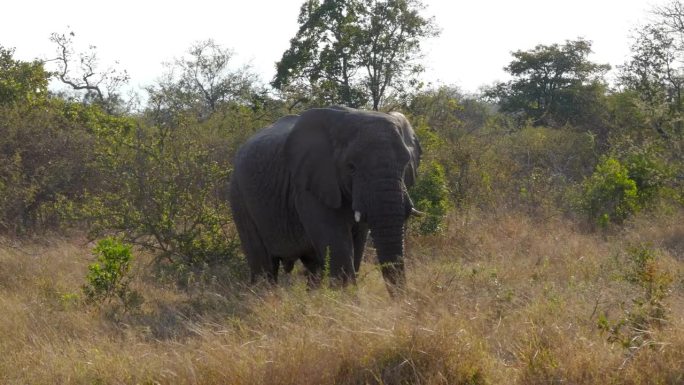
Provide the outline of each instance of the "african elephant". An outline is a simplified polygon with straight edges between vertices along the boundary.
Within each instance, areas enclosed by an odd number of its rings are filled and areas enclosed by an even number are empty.
[[[407,190],[415,181],[421,149],[412,127],[402,114],[364,111],[343,107],[309,109],[298,116],[286,116],[255,134],[237,151],[230,187],[230,200],[235,222],[249,266],[253,283],[261,276],[276,282],[281,261],[289,271],[298,258],[305,265],[310,285],[318,284],[322,270],[328,267],[330,276],[343,284],[355,282],[369,230],[373,238],[384,279],[391,293],[405,282],[403,254],[404,248],[404,221],[415,211]]]

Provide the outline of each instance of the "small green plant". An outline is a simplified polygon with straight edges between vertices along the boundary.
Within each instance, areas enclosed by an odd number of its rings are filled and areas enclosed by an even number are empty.
[[[592,175],[583,182],[580,200],[580,207],[590,218],[603,227],[611,223],[621,223],[639,209],[639,200],[637,183],[629,177],[628,169],[615,158],[611,157],[604,157],[600,161]]]
[[[80,295],[76,293],[67,292],[67,293],[60,294],[58,298],[58,302],[61,308],[65,310],[70,309],[76,308],[82,301]]]
[[[421,166],[420,176],[411,190],[410,194],[415,202],[417,209],[426,213],[426,216],[417,221],[417,229],[419,233],[424,235],[438,233],[443,227],[443,223],[450,206],[449,201],[449,192],[447,188],[447,182],[444,167],[436,161],[431,161]]]
[[[86,279],[87,283],[83,287],[83,291],[87,300],[93,303],[109,303],[114,298],[119,299],[126,309],[140,303],[141,298],[139,294],[129,288],[130,280],[129,274],[133,258],[130,245],[125,244],[118,240],[113,238],[106,238],[99,241],[93,250],[93,254],[97,257],[97,262],[89,265]]]

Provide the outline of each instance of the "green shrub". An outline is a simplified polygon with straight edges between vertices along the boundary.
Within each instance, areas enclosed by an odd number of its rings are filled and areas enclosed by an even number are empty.
[[[600,161],[592,175],[583,181],[580,201],[580,207],[589,217],[600,225],[605,226],[611,223],[621,223],[633,213],[639,209],[639,196],[636,182],[629,177],[629,170],[614,157],[603,157]]]
[[[444,168],[436,161],[425,162],[421,165],[418,178],[410,193],[417,209],[426,213],[425,217],[417,219],[417,230],[422,234],[433,234],[439,232],[443,226],[444,219],[450,206],[449,201],[449,194],[446,184],[446,178]]]
[[[123,143],[113,143],[111,151],[102,151],[97,159],[98,167],[105,176],[101,191],[89,195],[77,214],[89,222],[92,237],[115,231],[127,241],[141,246],[157,254],[159,261],[166,261],[181,270],[202,268],[206,265],[237,261],[238,246],[237,237],[231,233],[230,224],[231,219],[226,194],[230,165],[215,157],[227,158],[210,148],[222,138],[218,137],[212,142],[203,139],[200,133],[187,127],[180,127],[171,131],[159,126],[151,127],[139,126],[134,135],[118,138]]]
[[[106,238],[99,241],[93,250],[93,254],[97,257],[97,262],[89,265],[86,279],[87,283],[83,287],[83,291],[87,300],[93,303],[111,302],[113,298],[119,299],[124,307],[128,308],[139,303],[141,299],[139,294],[129,289],[130,279],[129,274],[133,257],[131,251],[131,246],[113,238]]]
[[[635,181],[638,191],[638,199],[640,204],[644,205],[652,201],[671,179],[671,173],[666,164],[655,156],[646,146],[633,152],[626,156],[624,163],[628,170],[629,178]]]
[[[481,203],[489,198],[490,192],[487,177],[477,165],[484,144],[480,137],[480,131],[487,130],[493,115],[492,106],[465,95],[458,88],[448,87],[440,88],[419,93],[414,96],[407,110],[423,149],[424,164],[435,160],[443,168],[451,204],[456,207],[461,207],[474,203]]]
[[[68,113],[71,104],[58,100],[49,100],[37,106],[21,105],[0,108],[0,230],[6,230],[11,233],[19,234],[50,226],[59,224],[59,217],[54,209],[54,204],[61,199],[78,200],[85,190],[96,188],[99,180],[98,173],[93,167],[94,149],[94,138],[90,127],[86,122]],[[89,109],[81,106],[77,108]]]

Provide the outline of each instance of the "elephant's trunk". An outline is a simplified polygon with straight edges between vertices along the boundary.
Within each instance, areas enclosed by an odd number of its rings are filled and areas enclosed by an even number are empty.
[[[393,295],[403,288],[405,282],[404,261],[403,257],[404,245],[404,225],[406,204],[402,187],[401,179],[391,180],[380,180],[375,182],[372,190],[368,214],[368,223],[377,253],[378,260],[381,265],[381,270],[389,291]]]

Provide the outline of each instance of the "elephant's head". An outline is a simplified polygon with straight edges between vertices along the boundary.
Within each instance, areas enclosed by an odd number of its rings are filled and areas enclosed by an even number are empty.
[[[400,113],[387,114],[335,107],[324,109],[313,109],[305,112],[300,116],[287,140],[285,147],[287,163],[293,177],[295,188],[299,191],[307,190],[330,208],[348,208],[357,222],[362,221],[368,223],[374,241],[384,277],[391,291],[405,282],[403,255],[404,222],[414,209],[406,189],[414,183],[421,153],[421,149],[414,132],[406,118]]]

